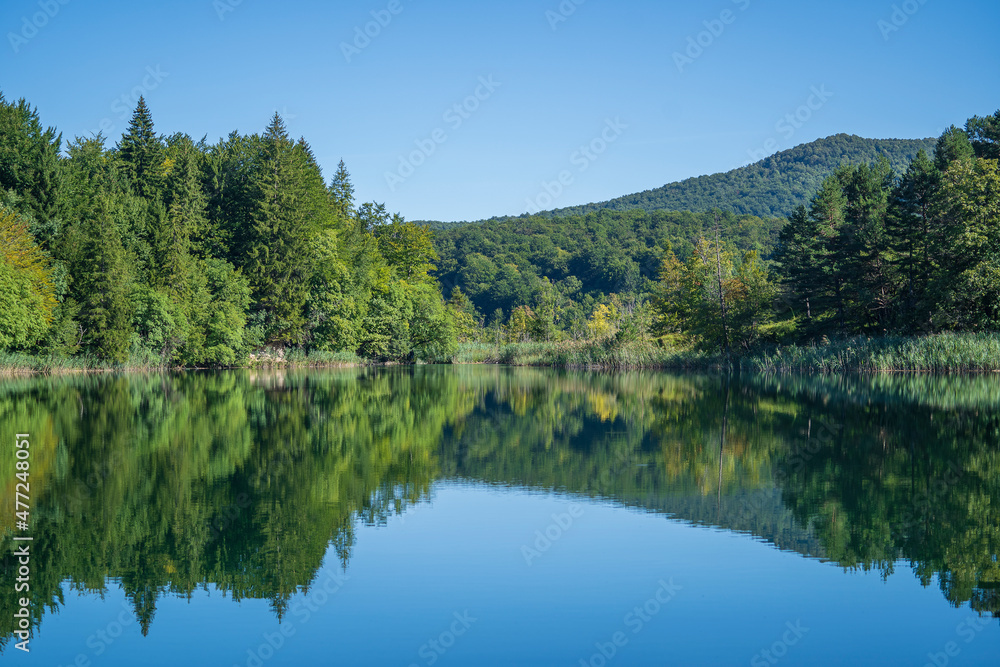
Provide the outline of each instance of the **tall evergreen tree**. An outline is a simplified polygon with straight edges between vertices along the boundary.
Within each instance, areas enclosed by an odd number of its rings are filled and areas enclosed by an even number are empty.
[[[965,131],[952,125],[945,131],[939,139],[935,149],[935,166],[941,173],[945,172],[952,163],[958,160],[965,160],[975,158],[975,151]]]
[[[60,232],[66,216],[63,194],[62,172],[59,161],[61,137],[53,128],[43,129],[37,111],[23,99],[15,103],[7,103],[0,92],[0,193],[6,191],[13,192],[19,199],[15,204],[17,212],[30,221],[32,233],[44,249],[48,250]]]
[[[168,212],[164,223],[157,231],[155,242],[156,272],[159,282],[170,290],[177,299],[186,288],[192,265],[192,236],[203,229],[206,223],[206,204],[200,181],[200,154],[189,136],[174,137],[167,152],[169,168],[165,181],[164,202]]]
[[[893,170],[885,157],[871,165],[860,165],[847,171],[844,183],[844,194],[847,201],[845,212],[845,243],[844,280],[854,287],[852,320],[861,330],[873,326],[884,332],[889,327],[896,293],[896,282],[891,261],[891,246],[886,221],[889,199],[894,183]]]
[[[847,201],[843,189],[845,180],[849,177],[850,169],[842,169],[826,179],[811,204],[810,215],[814,222],[819,241],[818,249],[814,256],[817,262],[816,291],[816,307],[820,310],[835,310],[836,327],[839,332],[846,332],[848,287],[845,281],[845,268],[852,260],[850,246],[846,243],[847,237],[844,230]]]
[[[141,95],[127,130],[118,145],[119,155],[128,184],[136,195],[143,198],[152,198],[158,195],[162,182],[163,144],[155,134],[152,117],[143,97]]]
[[[276,113],[262,138],[263,154],[256,174],[255,187],[259,197],[252,220],[251,236],[244,265],[254,291],[257,312],[268,342],[277,345],[300,344],[303,340],[307,320],[305,308],[313,271],[311,245],[318,231],[331,226],[332,215],[325,186],[317,165],[304,142],[297,145],[290,139],[281,116]]]
[[[354,188],[344,162],[342,158],[338,164],[338,168],[329,185],[330,198],[333,204],[335,212],[342,218],[346,220],[353,214],[354,206]]]
[[[775,258],[782,271],[786,300],[794,316],[804,316],[806,324],[811,326],[813,317],[813,308],[818,305],[817,296],[823,288],[819,256],[822,251],[822,242],[816,222],[809,213],[805,206],[800,205],[790,217],[787,225],[782,229]]]
[[[976,155],[981,158],[995,160],[1000,160],[1000,109],[991,116],[983,117],[974,116],[966,123],[966,132],[972,144]]]
[[[132,320],[134,309],[132,302],[133,274],[131,268],[135,263],[124,248],[121,237],[121,229],[123,225],[121,207],[104,195],[99,198],[97,214],[85,226],[85,238],[80,265],[75,270],[78,280],[76,286],[82,306],[81,323],[90,348],[103,358],[116,362],[125,362],[129,355],[133,330]]]
[[[890,242],[895,254],[896,268],[902,279],[899,308],[899,324],[907,329],[928,327],[930,314],[927,290],[933,270],[932,254],[940,239],[940,231],[936,227],[935,202],[940,183],[940,173],[924,151],[920,151],[893,192],[887,217],[887,226],[890,236]]]

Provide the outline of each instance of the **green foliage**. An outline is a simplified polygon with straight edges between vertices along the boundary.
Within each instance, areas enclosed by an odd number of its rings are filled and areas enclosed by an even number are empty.
[[[661,265],[660,281],[655,291],[656,333],[662,336],[677,333],[683,335],[697,348],[708,351],[723,351],[727,343],[732,347],[745,352],[753,350],[759,341],[761,328],[771,321],[776,290],[767,271],[754,251],[747,252],[742,258],[735,257],[733,252],[719,247],[713,242],[702,240],[686,263],[681,263],[670,251]]]
[[[23,101],[9,106],[0,95],[0,206],[10,206],[18,215],[17,230],[5,211],[0,238],[0,314],[4,314],[0,348],[32,349],[54,355],[87,354],[116,365],[231,366],[248,362],[251,353],[286,358],[286,350],[309,357],[314,352],[347,359],[357,352],[392,361],[449,360],[457,342],[456,315],[445,306],[437,281],[429,275],[437,256],[430,230],[388,214],[382,204],[368,203],[356,207],[350,177],[342,160],[328,187],[308,143],[292,140],[277,113],[263,134],[242,135],[235,132],[212,146],[181,133],[158,137],[146,100],[140,99],[127,130],[113,150],[106,149],[104,136],[73,140],[61,158],[55,130],[43,130],[36,113]]]
[[[242,266],[254,292],[255,307],[264,325],[266,343],[284,346],[304,343],[306,321],[305,306],[309,296],[309,287],[314,267],[311,262],[310,241],[317,233],[331,224],[332,213],[322,177],[306,146],[291,140],[280,117],[276,114],[260,142],[263,154],[254,176],[253,186],[259,198],[252,216],[252,226],[247,243],[247,253]]]
[[[669,247],[684,260],[691,255],[699,238],[714,228],[714,216],[707,214],[632,211],[624,212],[602,211],[577,217],[505,219],[456,227],[439,232],[436,241],[439,256],[437,275],[443,284],[461,287],[480,313],[490,313],[500,308],[508,317],[516,306],[548,303],[547,309],[559,308],[557,330],[570,331],[576,322],[581,328],[596,304],[612,293],[642,295],[652,288],[665,248]],[[724,214],[721,221],[721,234],[741,252],[755,250],[763,259],[771,256],[782,221]]]
[[[777,259],[782,271],[791,314],[801,322],[801,337],[808,339],[836,335],[995,330],[1000,324],[1000,235],[1000,174],[996,160],[978,158],[966,132],[952,126],[938,139],[933,162],[921,151],[901,179],[894,179],[889,163],[843,167],[825,181],[808,210],[799,208],[782,232]],[[989,154],[990,120],[971,119],[968,126],[976,127],[979,152]]]
[[[16,103],[8,103],[0,93],[0,193],[8,197],[13,194],[17,204],[14,210],[31,223],[31,230],[42,247],[47,250],[66,222],[65,202],[63,198],[64,175],[60,167],[59,157],[61,138],[52,127],[44,130],[37,113],[23,98]]]
[[[11,211],[0,207],[0,349],[22,349],[32,346],[45,336],[52,322],[57,305],[49,260],[37,245],[23,222]]]
[[[143,97],[140,97],[127,131],[118,145],[118,153],[121,161],[123,174],[130,188],[140,198],[148,199],[158,196],[162,181],[163,145],[155,134],[153,120]]]

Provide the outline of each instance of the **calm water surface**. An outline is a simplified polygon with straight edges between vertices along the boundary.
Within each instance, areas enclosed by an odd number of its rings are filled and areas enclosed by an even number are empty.
[[[609,375],[478,367],[422,367],[410,369],[49,378],[0,381],[0,496],[0,634],[3,665],[392,665],[421,667],[459,665],[999,665],[1000,650],[1000,377],[716,378],[653,373]],[[30,654],[17,649],[18,576],[15,537],[30,536]],[[30,433],[30,527],[23,531],[15,524],[15,433]]]

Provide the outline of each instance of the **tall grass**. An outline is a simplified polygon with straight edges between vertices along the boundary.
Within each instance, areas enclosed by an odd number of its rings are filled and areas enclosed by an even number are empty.
[[[566,368],[623,369],[656,368],[703,369],[718,363],[716,356],[693,352],[665,349],[650,343],[636,342],[618,344],[612,340],[600,341],[566,341],[553,343],[535,342],[508,344],[499,347],[485,344],[464,344],[455,358],[455,363],[487,363],[517,366],[542,366]]]
[[[111,369],[110,365],[92,356],[81,356],[69,357],[53,355],[31,355],[23,353],[0,351],[0,375],[15,375],[41,373],[76,372]]]
[[[480,344],[464,345],[455,359],[455,363],[491,363],[508,365],[616,369],[644,368],[698,370],[740,370],[763,373],[867,373],[900,372],[959,373],[1000,371],[1000,333],[942,334],[919,337],[859,337],[829,342],[821,345],[773,347],[748,356],[735,356],[729,361],[722,355],[679,349],[663,348],[647,341],[618,344],[613,341],[508,344],[500,347]]]
[[[908,372],[959,373],[1000,371],[1000,333],[969,333],[965,334],[941,334],[918,337],[858,337],[830,342],[819,346],[793,346],[780,347],[740,360],[740,366],[748,370],[767,373],[804,372],[833,373],[856,372]]]
[[[651,342],[567,341],[548,343],[531,342],[498,346],[479,343],[461,345],[452,363],[620,370],[630,369],[739,370],[760,373],[821,373],[825,374],[909,372],[946,373],[1000,372],[1000,333],[972,333],[968,334],[941,334],[918,337],[859,337],[832,341],[821,345],[773,347],[749,356],[735,357],[729,361],[722,355],[659,346]],[[0,351],[0,376],[83,372],[164,370],[167,365],[154,359],[131,359],[123,364],[113,364],[90,355],[73,356],[37,355]],[[309,352],[291,350],[282,355],[254,355],[247,366],[337,367],[356,366],[372,363],[351,352]]]
[[[289,351],[284,358],[285,365],[293,366],[322,367],[354,366],[363,365],[367,362],[353,352],[347,351],[332,352],[320,351],[311,351],[306,353],[301,350],[294,349]]]

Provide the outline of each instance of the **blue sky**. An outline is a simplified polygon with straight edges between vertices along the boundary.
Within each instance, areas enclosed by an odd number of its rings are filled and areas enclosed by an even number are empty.
[[[291,132],[309,140],[328,178],[342,157],[352,175],[358,200],[382,202],[408,219],[466,220],[604,200],[693,176],[730,170],[771,152],[841,132],[876,138],[915,138],[938,135],[945,126],[1000,109],[1000,6],[993,0],[939,0],[806,2],[749,0],[678,2],[626,0],[510,0],[500,3],[417,0],[266,1],[262,0],[173,0],[169,3],[67,0],[5,0],[0,7],[0,89],[9,100],[26,97],[67,139],[104,129],[112,144],[121,136],[139,91],[145,95],[160,133],[184,132],[214,141],[234,131],[261,132],[275,110],[283,114]]]

